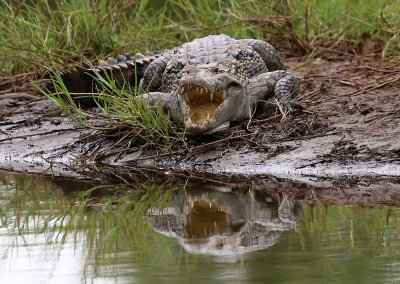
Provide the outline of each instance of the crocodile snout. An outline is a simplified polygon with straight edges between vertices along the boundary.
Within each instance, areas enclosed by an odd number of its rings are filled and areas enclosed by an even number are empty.
[[[223,120],[219,119],[219,114],[224,106],[226,100],[229,95],[227,91],[230,86],[241,86],[241,82],[237,79],[229,74],[217,74],[208,69],[198,69],[196,72],[187,74],[181,78],[178,89],[178,93],[184,106],[183,110],[184,114],[184,123],[186,128],[195,132],[203,132],[210,128],[214,128],[219,125],[227,121]]]

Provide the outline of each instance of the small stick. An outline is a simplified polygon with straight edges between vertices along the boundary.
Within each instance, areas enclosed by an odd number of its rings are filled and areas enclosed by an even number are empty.
[[[54,133],[66,131],[73,130],[77,130],[88,129],[84,127],[81,128],[76,128],[62,129],[58,129],[46,132],[30,134],[25,135],[17,136],[1,139],[0,138],[0,142],[8,141],[11,140],[18,139],[35,136],[46,135]]]
[[[256,132],[252,132],[254,133],[244,134],[246,135],[234,136],[235,137],[229,136],[227,137],[216,141],[201,145],[190,148],[163,154],[149,156],[135,159],[134,161],[146,160],[151,159],[162,157],[171,156],[169,155],[179,154],[183,153],[187,151],[189,152],[213,145],[227,141],[247,137],[258,133]]]
[[[339,81],[339,82],[345,85],[352,86],[352,87],[356,87],[356,84],[346,81],[342,80]]]
[[[37,99],[33,99],[26,103],[20,105],[14,108],[8,112],[2,115],[0,115],[0,120],[3,119],[3,118],[8,116],[12,113],[20,108],[30,104],[34,102],[43,100],[46,98],[35,98]]]

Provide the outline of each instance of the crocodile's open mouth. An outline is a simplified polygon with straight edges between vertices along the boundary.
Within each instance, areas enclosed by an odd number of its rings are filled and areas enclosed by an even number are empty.
[[[184,85],[179,88],[180,95],[184,97],[186,103],[185,116],[185,125],[187,126],[195,123],[200,125],[205,123],[214,119],[217,110],[220,105],[225,101],[226,97],[226,91],[224,90],[216,89],[213,91],[203,87],[195,85]]]
[[[209,236],[222,234],[227,232],[229,228],[230,215],[224,207],[220,206],[216,200],[201,199],[199,200],[192,200],[188,202],[188,221],[184,228],[185,237],[190,239],[199,238],[209,237]]]

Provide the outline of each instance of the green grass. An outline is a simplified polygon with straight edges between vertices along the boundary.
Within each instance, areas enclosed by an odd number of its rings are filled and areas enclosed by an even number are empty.
[[[14,74],[34,70],[40,73],[47,66],[54,64],[59,67],[81,61],[86,58],[93,59],[126,52],[133,52],[170,48],[188,40],[210,34],[225,33],[238,38],[251,37],[266,40],[274,45],[282,52],[289,52],[297,54],[310,54],[321,56],[338,52],[352,52],[357,49],[360,36],[365,32],[371,36],[380,52],[384,51],[384,57],[390,59],[399,54],[400,4],[396,1],[364,0],[353,1],[337,0],[299,0],[285,1],[227,0],[223,1],[205,0],[194,1],[184,0],[150,1],[144,0],[132,1],[128,0],[110,1],[84,0],[60,1],[45,0],[31,1],[22,1],[18,4],[10,0],[0,0],[0,74]]]

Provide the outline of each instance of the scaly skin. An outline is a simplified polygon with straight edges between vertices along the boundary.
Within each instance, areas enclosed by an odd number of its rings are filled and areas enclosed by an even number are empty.
[[[267,248],[275,244],[281,233],[294,228],[296,223],[303,218],[303,207],[300,201],[294,200],[294,197],[286,196],[278,204],[268,195],[270,201],[266,202],[266,196],[260,196],[249,192],[245,194],[233,194],[229,192],[196,188],[196,190],[187,190],[184,195],[177,195],[167,208],[163,208],[163,210],[151,209],[147,211],[147,215],[151,220],[152,226],[156,231],[169,236],[174,236],[187,251],[195,253],[204,253],[214,255],[233,255]]]
[[[286,71],[286,67],[281,57],[273,47],[264,41],[251,39],[236,40],[226,35],[212,35],[186,43],[172,50],[167,50],[162,53],[150,54],[139,62],[120,55],[117,60],[109,59],[108,63],[103,63],[104,67],[111,68],[119,81],[125,80],[132,82],[134,75],[133,68],[140,69],[137,73],[137,79],[141,79],[140,87],[145,93],[141,98],[151,104],[160,100],[165,111],[171,114],[174,121],[179,125],[184,126],[189,134],[211,133],[229,127],[230,122],[250,119],[258,104],[272,96],[276,98],[280,110],[285,114],[290,112],[293,107],[301,108],[300,104],[294,100],[299,91],[299,82],[294,75]],[[81,76],[90,69],[81,69]]]

